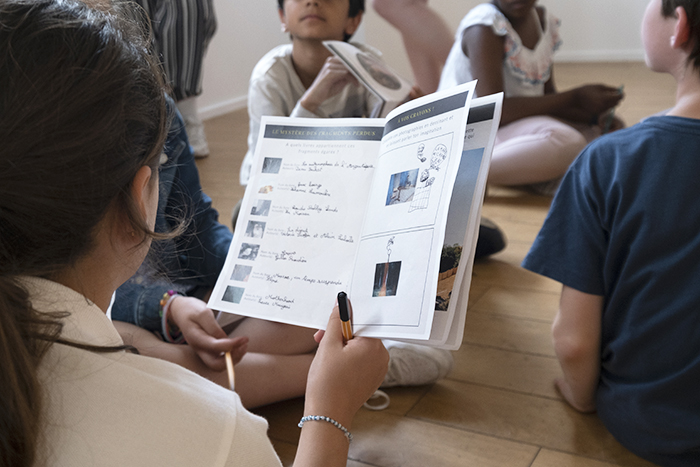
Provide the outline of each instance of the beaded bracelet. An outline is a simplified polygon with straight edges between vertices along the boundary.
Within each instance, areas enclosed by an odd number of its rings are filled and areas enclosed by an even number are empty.
[[[329,417],[316,415],[302,417],[298,425],[299,428],[302,428],[305,422],[310,421],[324,421],[330,423],[343,432],[349,443],[351,443],[353,438],[352,434],[341,424],[335,420]]]
[[[168,320],[168,311],[173,300],[181,295],[172,289],[164,293],[159,303],[160,307],[159,314],[162,319],[162,330],[163,338],[168,342],[178,344],[185,342],[184,336],[176,324],[172,323]]]

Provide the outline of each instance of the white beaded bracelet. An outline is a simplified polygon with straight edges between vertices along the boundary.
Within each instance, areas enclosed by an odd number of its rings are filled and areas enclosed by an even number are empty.
[[[310,421],[324,421],[330,423],[343,432],[349,443],[351,443],[353,438],[352,434],[341,424],[335,420],[329,417],[316,415],[302,417],[298,425],[299,428],[302,428],[305,422]]]

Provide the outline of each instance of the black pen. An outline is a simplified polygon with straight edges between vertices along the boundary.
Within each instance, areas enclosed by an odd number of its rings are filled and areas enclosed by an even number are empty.
[[[346,292],[340,291],[337,296],[339,311],[342,327],[342,332],[344,337],[346,341],[353,338],[352,327],[350,320],[350,310]]]

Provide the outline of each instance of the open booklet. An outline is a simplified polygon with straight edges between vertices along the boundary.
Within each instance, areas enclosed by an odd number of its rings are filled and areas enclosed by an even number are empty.
[[[431,335],[427,343],[417,340],[412,342],[431,345],[456,351],[462,344],[474,258],[490,160],[501,116],[503,92],[479,98],[474,98],[471,103],[461,159],[450,202],[441,258]]]
[[[338,41],[324,41],[323,43],[335,56],[339,58],[358,81],[377,97],[381,104],[372,110],[370,117],[386,117],[388,113],[402,103],[406,102],[412,87],[411,83],[400,76],[385,63],[373,55],[359,49],[348,42]]]
[[[473,254],[491,151],[500,115],[500,99],[488,98],[479,105],[479,122],[467,124],[474,82],[443,92],[433,94],[402,105],[383,119],[301,119],[281,117],[263,117],[252,174],[243,200],[229,254],[208,304],[212,309],[314,328],[324,328],[338,292],[347,291],[353,306],[353,328],[356,335],[406,340],[411,339],[430,345],[453,348],[461,343],[462,330],[453,330],[453,323],[463,326]],[[461,245],[461,259],[450,266],[457,274],[439,274],[445,243]],[[440,310],[435,311],[439,283],[453,290],[440,299]],[[447,222],[448,211],[455,212],[455,221]]]

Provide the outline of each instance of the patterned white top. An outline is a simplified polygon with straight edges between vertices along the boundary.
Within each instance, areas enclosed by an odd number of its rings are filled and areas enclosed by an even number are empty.
[[[534,49],[530,49],[524,46],[521,39],[509,21],[497,7],[487,2],[474,8],[464,17],[459,26],[455,38],[455,42],[451,50],[442,73],[439,89],[446,89],[474,79],[471,71],[469,58],[462,51],[462,38],[465,30],[474,25],[490,26],[495,34],[505,37],[503,67],[504,91],[506,97],[525,96],[540,96],[544,94],[544,85],[550,79],[554,53],[562,44],[559,34],[560,20],[548,13],[545,14],[545,29],[540,28],[540,37]],[[542,26],[535,8],[533,12],[537,19],[537,25]]]

